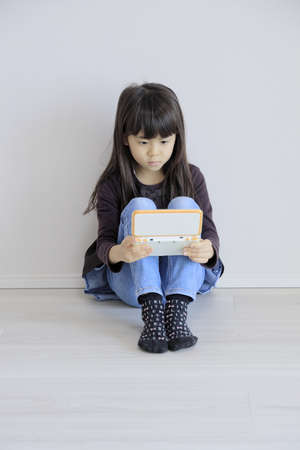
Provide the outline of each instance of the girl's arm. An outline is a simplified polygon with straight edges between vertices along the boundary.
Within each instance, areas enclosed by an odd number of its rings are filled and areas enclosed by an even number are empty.
[[[97,206],[98,228],[98,235],[96,248],[96,252],[99,260],[108,266],[112,272],[120,272],[123,265],[123,261],[113,262],[118,260],[118,253],[116,249],[112,251],[112,261],[109,260],[109,255],[112,248],[118,245],[117,241],[120,217],[120,214],[118,198],[118,192],[113,178],[108,178],[99,188],[97,194]]]
[[[201,264],[205,267],[209,268],[213,268],[216,264],[218,260],[219,256],[219,238],[216,227],[213,220],[213,210],[210,201],[206,183],[205,178],[203,174],[197,166],[191,165],[195,190],[196,194],[196,201],[199,206],[203,211],[203,222],[201,238],[204,239],[208,239],[211,241],[214,251],[213,256],[209,259],[207,263]]]

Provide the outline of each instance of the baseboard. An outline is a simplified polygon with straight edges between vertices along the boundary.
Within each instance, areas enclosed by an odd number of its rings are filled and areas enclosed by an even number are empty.
[[[44,275],[46,274],[40,275],[30,275],[16,276],[12,275],[8,276],[0,276],[0,288],[13,288],[11,289],[20,288],[53,288],[57,289],[62,288],[84,288],[85,286],[84,281],[79,274],[60,275],[54,274]]]
[[[38,289],[43,288],[53,289],[67,288],[71,289],[73,288],[84,289],[85,285],[84,281],[79,274],[59,275],[55,274],[44,275],[18,275],[0,276],[0,289],[4,289],[11,288],[11,289],[24,288]],[[224,274],[217,283],[216,288],[296,288],[300,287],[300,282],[299,278],[296,274],[281,276],[276,275],[272,276],[256,275],[258,274],[237,275],[231,274],[231,276]]]

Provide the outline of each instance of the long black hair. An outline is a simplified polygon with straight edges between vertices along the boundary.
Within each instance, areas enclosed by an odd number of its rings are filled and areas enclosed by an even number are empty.
[[[145,83],[141,85],[132,83],[122,91],[118,100],[113,137],[113,148],[109,163],[100,177],[90,198],[88,206],[83,215],[87,214],[97,207],[97,193],[101,183],[117,171],[120,180],[121,192],[121,210],[128,204],[130,200],[138,195],[133,172],[137,164],[124,140],[130,135],[137,135],[139,131],[143,130],[145,138],[152,139],[159,134],[163,139],[175,133],[176,137],[172,155],[162,168],[164,179],[162,185],[163,202],[167,205],[171,199],[177,196],[188,196],[196,199],[186,152],[185,131],[183,115],[176,94],[167,86],[157,83]]]

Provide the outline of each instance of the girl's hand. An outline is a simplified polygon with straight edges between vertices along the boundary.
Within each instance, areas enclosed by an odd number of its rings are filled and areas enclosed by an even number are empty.
[[[193,262],[202,263],[207,263],[210,258],[214,255],[214,250],[211,241],[208,239],[201,239],[200,241],[192,243],[189,247],[185,247],[184,249],[184,253],[183,254],[189,257]]]
[[[123,261],[127,263],[131,263],[148,256],[152,253],[152,247],[146,244],[137,244],[134,237],[131,235],[127,235],[120,244],[121,257],[121,261]]]

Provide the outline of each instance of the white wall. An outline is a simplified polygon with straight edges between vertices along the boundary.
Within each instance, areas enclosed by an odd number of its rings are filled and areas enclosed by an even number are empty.
[[[0,2],[0,36],[1,68],[0,74],[1,222],[0,287],[84,287],[81,273],[85,251],[96,237],[97,221],[95,212],[82,216],[90,195],[109,158],[117,100],[122,90],[131,82],[159,82],[169,85],[178,95],[185,118],[189,161],[200,167],[206,178],[220,240],[220,254],[226,266],[218,287],[300,286],[299,194],[300,98],[300,3],[292,0],[272,1],[177,0],[157,1],[128,0],[124,1],[10,1]]]

